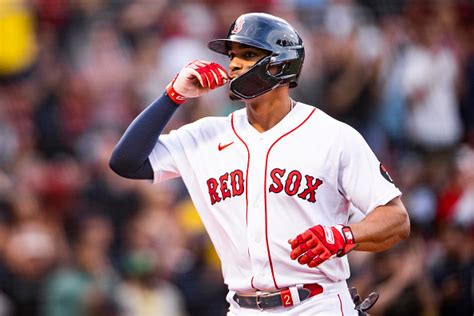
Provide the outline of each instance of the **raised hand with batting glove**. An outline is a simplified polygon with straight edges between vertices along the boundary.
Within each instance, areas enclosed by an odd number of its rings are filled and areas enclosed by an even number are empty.
[[[295,238],[289,241],[292,249],[290,256],[292,260],[298,259],[298,262],[303,265],[307,265],[312,268],[317,266],[329,259],[336,257],[342,257],[356,247],[355,241],[351,230],[349,226],[338,225],[334,226],[327,226],[317,225],[310,228]]]
[[[189,98],[195,98],[200,96],[217,87],[224,85],[228,81],[229,76],[224,68],[217,63],[197,60],[194,60],[182,69],[171,83],[165,88],[168,95],[175,103],[180,104],[184,103]]]

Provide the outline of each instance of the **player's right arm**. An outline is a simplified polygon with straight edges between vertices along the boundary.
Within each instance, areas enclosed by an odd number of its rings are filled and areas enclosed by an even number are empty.
[[[184,103],[186,99],[198,97],[206,93],[210,90],[223,85],[228,79],[228,74],[219,64],[195,60],[182,69],[171,83],[167,86],[165,94],[156,100],[151,104],[131,123],[114,149],[109,162],[110,168],[118,174],[124,177],[135,179],[153,179],[154,175],[152,167],[148,157],[152,151],[162,131],[180,104]]]

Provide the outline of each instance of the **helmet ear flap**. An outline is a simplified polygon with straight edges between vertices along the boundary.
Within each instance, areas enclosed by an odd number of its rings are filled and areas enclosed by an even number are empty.
[[[282,64],[277,64],[275,65],[269,64],[267,68],[267,71],[273,76],[277,77],[283,74],[283,73],[286,67],[287,69],[287,63],[280,63]]]

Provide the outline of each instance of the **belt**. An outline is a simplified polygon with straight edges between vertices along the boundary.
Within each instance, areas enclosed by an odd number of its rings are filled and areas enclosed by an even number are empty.
[[[307,299],[323,292],[322,286],[318,284],[306,284],[308,285],[295,286],[287,288],[274,292],[258,292],[255,294],[242,294],[236,293],[233,297],[234,301],[242,308],[248,308],[262,310],[270,309],[280,307],[290,307],[298,304]]]

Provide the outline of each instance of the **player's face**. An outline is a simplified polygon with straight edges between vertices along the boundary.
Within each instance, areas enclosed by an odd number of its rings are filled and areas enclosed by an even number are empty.
[[[246,72],[253,66],[261,59],[269,54],[267,51],[257,48],[252,47],[242,44],[236,43],[232,43],[230,48],[228,54],[230,60],[229,67],[229,74],[231,79],[235,78]],[[234,100],[238,99],[230,90],[230,98]]]
[[[230,48],[228,54],[230,61],[229,67],[230,69],[230,75],[232,79],[236,77],[250,69],[254,64],[264,57],[268,55],[268,52],[264,50],[237,43],[232,43]]]

